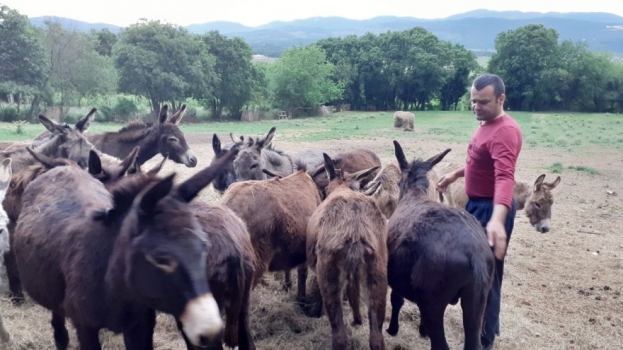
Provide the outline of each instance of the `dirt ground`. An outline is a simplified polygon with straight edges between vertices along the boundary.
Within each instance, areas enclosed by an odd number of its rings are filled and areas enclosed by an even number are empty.
[[[552,230],[545,234],[538,233],[532,228],[522,212],[518,212],[506,260],[501,313],[501,334],[496,341],[496,349],[621,349],[623,345],[623,249],[622,229],[623,197],[623,155],[619,151],[600,148],[582,148],[579,152],[524,146],[519,162],[516,178],[533,182],[542,173],[547,174],[546,181],[553,181],[557,175],[563,179],[554,191],[555,197],[552,218]],[[331,349],[330,327],[327,318],[314,319],[306,318],[294,303],[295,291],[284,293],[271,273],[268,286],[260,286],[253,292],[251,322],[257,348],[262,350],[285,349]],[[0,289],[0,312],[13,341],[5,349],[54,349],[49,312],[29,301],[21,306],[12,306],[6,298],[8,288],[5,283]],[[363,146],[376,151],[384,164],[395,161],[391,139],[376,136],[374,141],[354,140],[334,140],[320,143],[288,142],[278,131],[273,142],[276,148],[289,152],[318,149],[335,152]],[[407,302],[401,313],[401,330],[395,338],[385,334],[386,348],[391,350],[430,349],[430,341],[418,336],[419,313],[415,305]],[[408,158],[431,156],[449,147],[453,149],[445,159],[452,162],[464,162],[466,145],[441,143],[417,131],[400,139]],[[178,171],[180,182],[208,164],[213,154],[205,134],[187,134],[187,139],[199,158],[199,167],[190,169],[178,164],[167,163],[163,172]],[[154,342],[156,349],[185,349],[171,316],[159,314]],[[458,305],[448,307],[445,318],[446,337],[452,349],[458,349],[463,337],[461,309]],[[364,317],[364,326],[350,327],[351,313],[345,302],[345,321],[350,332],[349,349],[368,349],[368,324]],[[553,174],[547,168],[555,162],[577,166],[582,165],[597,169],[600,174],[565,169],[561,174]],[[103,330],[101,336],[104,349],[124,349],[122,337]],[[198,200],[217,203],[220,196],[210,186],[200,193]],[[388,295],[386,323],[382,327],[387,329],[391,308]],[[77,349],[77,342],[72,328],[70,349]],[[162,159],[158,156],[147,163],[146,170]],[[229,140],[228,135],[220,135],[222,140]],[[3,268],[0,278],[6,281]]]

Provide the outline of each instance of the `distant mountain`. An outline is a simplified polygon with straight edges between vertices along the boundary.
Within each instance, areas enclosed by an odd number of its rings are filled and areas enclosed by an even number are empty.
[[[114,25],[103,23],[89,23],[72,19],[62,17],[50,16],[42,16],[40,17],[33,17],[29,19],[32,25],[39,27],[43,27],[46,21],[51,20],[56,20],[60,22],[63,27],[72,30],[82,31],[87,32],[92,29],[96,30],[100,30],[106,28],[115,33],[119,32],[122,27]]]
[[[185,27],[192,33],[200,33],[202,34],[211,31],[218,31],[222,34],[234,32],[241,32],[254,30],[255,28],[246,26],[235,22],[218,21],[199,24],[192,24]]]
[[[315,17],[290,21],[276,21],[255,27],[249,27],[238,23],[222,21],[188,25],[187,29],[192,33],[201,34],[214,29],[229,37],[237,36],[243,38],[250,44],[255,54],[277,57],[288,47],[301,44],[306,45],[327,37],[343,37],[349,35],[362,35],[368,32],[376,34],[392,31],[399,31],[421,26],[436,35],[439,39],[461,44],[474,51],[493,50],[495,37],[498,33],[529,24],[542,24],[557,31],[561,40],[586,41],[590,49],[623,55],[623,17],[608,13],[564,13],[552,12],[546,13],[511,11],[475,10],[441,19],[421,19],[410,17],[382,16],[364,20],[356,20],[339,17]],[[119,27],[100,23],[92,24],[64,18],[58,18],[64,25],[81,30],[108,28],[112,31],[119,31]],[[43,25],[42,17],[31,18],[32,23],[39,26]]]
[[[605,23],[621,23],[623,17],[614,14],[601,12],[592,12],[588,13],[574,12],[563,13],[559,12],[549,12],[545,13],[533,12],[509,11],[494,11],[483,9],[479,9],[443,18],[446,20],[454,20],[468,18],[489,18],[520,19],[529,19],[542,17],[559,18],[572,19],[586,21]]]

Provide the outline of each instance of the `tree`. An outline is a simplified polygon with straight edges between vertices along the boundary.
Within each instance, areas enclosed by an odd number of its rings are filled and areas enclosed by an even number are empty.
[[[100,56],[95,50],[95,44],[87,34],[73,30],[66,30],[59,21],[47,21],[42,34],[44,47],[50,72],[49,84],[60,97],[60,105],[64,114],[63,107],[68,107],[72,102],[79,101],[84,97],[110,93],[116,91],[116,73],[112,61],[109,57]]]
[[[478,70],[478,64],[474,53],[466,49],[461,45],[456,45],[452,46],[448,43],[446,48],[450,51],[451,63],[447,68],[448,74],[445,83],[441,89],[440,98],[442,110],[456,109],[461,98],[465,95],[468,90],[470,74]]]
[[[96,42],[95,49],[97,53],[103,56],[108,56],[108,57],[112,56],[112,49],[117,41],[117,37],[115,33],[111,32],[108,28],[104,28],[98,31],[91,29],[91,34]]]
[[[20,96],[33,96],[30,114],[32,115],[40,100],[40,96],[43,90],[47,76],[48,69],[39,35],[36,28],[31,26],[27,17],[14,10],[2,5],[0,10],[0,92],[8,94],[16,94],[19,107]]]
[[[276,103],[282,108],[289,110],[299,106],[317,106],[341,98],[344,90],[343,85],[332,80],[334,72],[334,66],[326,61],[326,53],[316,45],[311,45],[306,47],[300,46],[290,48],[284,52],[280,60],[270,66],[269,73],[270,86]]]
[[[514,110],[526,109],[531,110],[542,108],[544,103],[543,90],[538,88],[544,77],[553,76],[553,72],[544,73],[545,70],[556,71],[559,67],[558,60],[558,34],[554,29],[550,29],[538,24],[531,24],[498,34],[495,40],[496,53],[492,56],[489,62],[489,71],[499,75],[504,79],[507,90],[507,99],[509,107]]]
[[[236,37],[230,39],[222,35],[215,31],[211,31],[203,36],[203,40],[208,48],[208,52],[215,57],[215,72],[219,79],[212,95],[207,102],[212,112],[212,117],[220,120],[223,108],[227,108],[234,117],[240,118],[242,108],[251,97],[254,74],[252,62],[252,49],[243,39]]]
[[[142,20],[129,26],[120,33],[117,44],[113,48],[113,57],[118,70],[120,91],[148,97],[153,111],[158,111],[163,102],[169,101],[176,110],[182,101],[190,96],[199,99],[206,99],[213,95],[213,87],[219,82],[214,70],[215,59],[208,51],[206,46],[199,36],[192,36],[186,29],[157,21]]]

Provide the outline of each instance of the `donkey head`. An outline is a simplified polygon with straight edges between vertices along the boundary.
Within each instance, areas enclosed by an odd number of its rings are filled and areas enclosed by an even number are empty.
[[[197,164],[197,159],[194,153],[189,147],[182,132],[178,126],[183,117],[186,110],[186,104],[182,105],[179,111],[174,114],[169,120],[168,117],[168,105],[166,104],[162,106],[159,116],[159,128],[160,134],[158,143],[159,151],[162,156],[167,156],[176,163],[180,163],[185,165],[188,167],[195,167]]]
[[[344,186],[354,191],[360,191],[360,180],[379,168],[379,166],[377,166],[350,174],[344,172],[340,169],[336,169],[334,162],[329,155],[323,152],[324,164],[329,181],[325,191],[327,197],[336,189],[341,186]]]
[[[90,151],[88,171],[94,178],[105,184],[109,184],[117,180],[126,174],[132,168],[139,167],[138,162],[138,158],[139,146],[136,146],[125,159],[123,159],[119,164],[111,165],[113,164],[103,165],[99,156],[94,150]]]
[[[264,165],[265,160],[262,156],[262,150],[270,144],[274,135],[276,128],[273,126],[265,137],[251,142],[246,146],[242,148],[233,163],[236,177],[236,179],[240,181],[251,180],[262,180],[267,178],[261,169],[268,168],[265,163]]]
[[[230,185],[236,181],[236,173],[235,173],[233,161],[226,164],[222,170],[217,176],[214,180],[212,184],[215,190],[222,194]],[[239,144],[235,142],[229,143],[222,147],[219,139],[216,133],[213,134],[212,145],[214,153],[211,164],[212,164],[219,158],[228,150],[234,147],[238,148],[242,145],[243,139],[242,136]],[[230,133],[232,140],[233,142],[233,137]]]
[[[9,222],[7,214],[3,208],[2,203],[4,199],[10,183],[12,175],[12,171],[11,166],[12,159],[8,158],[3,160],[0,164],[0,261],[4,253],[9,250],[9,234],[7,226]]]
[[[223,325],[218,306],[211,292],[206,276],[206,257],[210,243],[189,204],[214,178],[220,169],[237,154],[237,149],[229,151],[215,163],[197,173],[177,187],[172,186],[175,173],[159,180],[152,175],[140,174],[124,177],[109,188],[114,203],[112,208],[95,213],[95,219],[103,221],[107,225],[121,220],[119,237],[111,261],[114,268],[108,270],[107,281],[121,281],[125,294],[132,294],[133,299],[146,301],[149,307],[175,316],[182,322],[182,329],[192,344],[199,346],[214,342],[219,343]]]
[[[402,174],[400,182],[400,195],[401,199],[411,188],[417,188],[422,194],[426,195],[429,185],[429,181],[427,176],[428,172],[446,156],[452,149],[448,149],[424,161],[420,159],[415,160],[409,163],[406,158],[402,148],[398,141],[394,140],[395,154]]]
[[[89,155],[89,151],[93,148],[92,144],[84,137],[83,133],[87,131],[92,121],[97,110],[96,108],[92,108],[87,115],[78,121],[73,127],[65,123],[58,123],[42,115],[39,115],[39,120],[52,135],[52,139],[56,137],[56,141],[50,140],[49,143],[57,145],[57,149],[47,152],[49,156],[66,158],[74,161],[83,168],[87,167]]]
[[[550,231],[551,217],[551,208],[554,202],[553,194],[551,191],[562,181],[559,175],[555,181],[550,183],[544,182],[545,174],[543,174],[538,177],[533,186],[532,191],[525,204],[525,213],[529,220],[531,225],[535,227],[536,231],[543,233]]]

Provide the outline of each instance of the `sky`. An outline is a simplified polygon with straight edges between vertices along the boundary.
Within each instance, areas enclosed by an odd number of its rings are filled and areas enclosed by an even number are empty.
[[[249,26],[256,26],[277,20],[286,21],[321,16],[338,16],[353,19],[366,19],[378,16],[390,15],[431,19],[444,17],[477,9],[485,9],[499,11],[509,10],[543,12],[608,12],[623,16],[623,1],[619,0],[469,0],[422,1],[410,0],[228,0],[84,0],[0,0],[0,4],[6,5],[29,17],[48,16],[56,16],[70,18],[91,23],[105,23],[123,26],[135,23],[141,18],[164,21],[183,26],[214,21],[229,21],[236,22]]]

